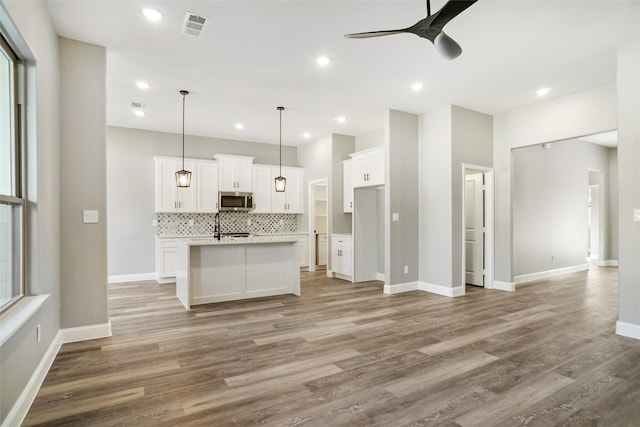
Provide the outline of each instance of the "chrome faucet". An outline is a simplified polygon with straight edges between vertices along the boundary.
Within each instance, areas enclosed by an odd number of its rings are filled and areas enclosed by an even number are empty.
[[[219,213],[216,213],[215,215],[214,226],[214,239],[220,240],[221,238],[221,227]]]

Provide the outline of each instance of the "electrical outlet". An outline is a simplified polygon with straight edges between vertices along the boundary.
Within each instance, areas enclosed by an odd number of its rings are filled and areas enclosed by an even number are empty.
[[[252,222],[251,219],[247,219],[247,225],[250,226]]]
[[[41,326],[39,323],[36,327],[36,331],[37,343],[40,344],[41,340]]]
[[[404,268],[404,274],[408,274],[409,271],[408,266],[409,265],[405,265]]]
[[[394,222],[398,222],[399,220],[399,213],[392,213],[392,221]]]
[[[152,225],[153,227],[157,227],[158,223],[159,222],[155,219],[152,220]]]
[[[193,226],[194,224],[194,220],[189,220],[188,223],[189,226]]]

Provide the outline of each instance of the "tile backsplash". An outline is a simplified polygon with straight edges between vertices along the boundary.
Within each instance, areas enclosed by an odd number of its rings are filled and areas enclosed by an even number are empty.
[[[220,220],[222,233],[246,232],[257,234],[290,233],[298,232],[298,215],[292,214],[254,214],[246,212],[220,212]],[[156,213],[157,231],[157,236],[205,236],[214,234],[214,228],[215,214],[191,213]]]

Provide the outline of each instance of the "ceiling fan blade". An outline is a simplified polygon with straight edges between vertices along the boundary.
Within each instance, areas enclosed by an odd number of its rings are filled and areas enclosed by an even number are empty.
[[[437,51],[446,59],[451,60],[457,58],[462,52],[460,45],[454,40],[446,34],[444,32],[440,32],[435,38],[434,45]]]
[[[403,33],[409,32],[405,29],[398,29],[400,30],[378,31],[366,32],[360,33],[346,34],[345,37],[350,38],[367,38],[384,36]]]
[[[430,28],[442,29],[448,22],[478,1],[479,0],[449,0],[442,8],[431,16],[432,20],[430,24]]]

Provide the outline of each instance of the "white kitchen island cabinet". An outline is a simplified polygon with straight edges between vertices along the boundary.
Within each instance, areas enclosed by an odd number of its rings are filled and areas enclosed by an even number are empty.
[[[185,239],[177,241],[177,269],[176,292],[178,298],[188,311],[194,305],[276,295],[289,294],[300,295],[300,275],[298,255],[298,240],[286,237],[259,236],[246,238],[224,238],[220,241],[209,239]]]

